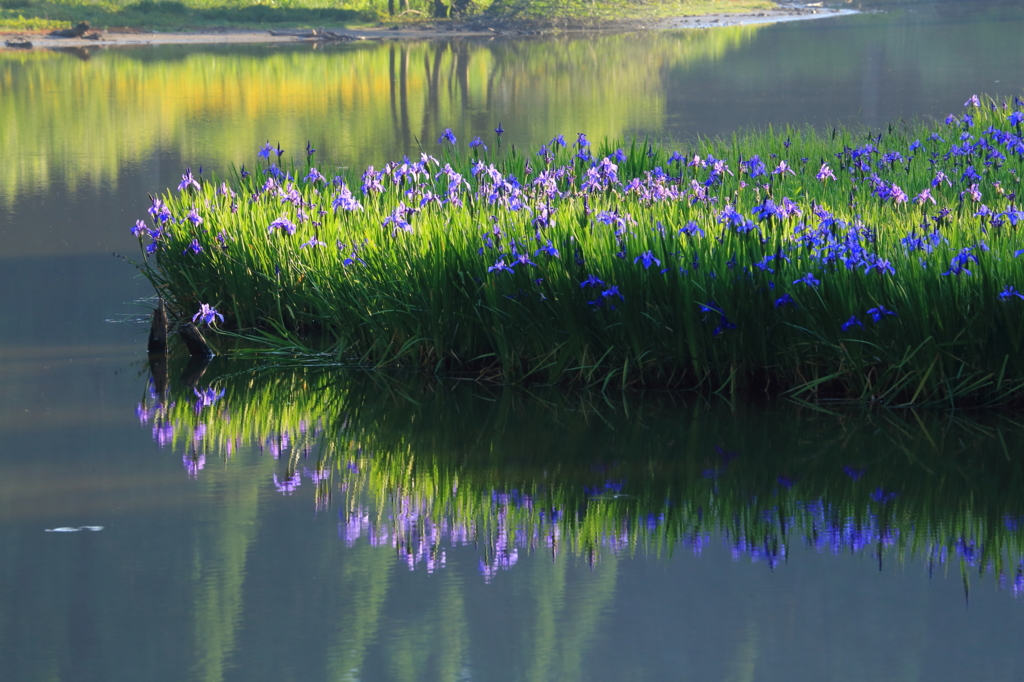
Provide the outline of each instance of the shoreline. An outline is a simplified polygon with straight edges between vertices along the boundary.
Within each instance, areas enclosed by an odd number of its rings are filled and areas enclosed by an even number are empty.
[[[66,48],[158,46],[163,45],[216,45],[316,43],[329,44],[362,41],[427,40],[439,39],[512,37],[580,33],[609,33],[652,30],[705,29],[729,26],[762,24],[817,19],[855,14],[854,10],[794,5],[787,6],[747,13],[725,13],[607,22],[597,26],[538,27],[534,24],[478,17],[466,22],[426,22],[415,24],[380,25],[355,29],[337,28],[315,29],[329,36],[313,35],[313,29],[242,29],[214,28],[192,31],[166,32],[119,28],[96,31],[96,38],[57,38],[44,33],[22,32],[0,32],[4,42],[24,38],[31,46],[11,46],[0,43],[0,51],[55,50]]]

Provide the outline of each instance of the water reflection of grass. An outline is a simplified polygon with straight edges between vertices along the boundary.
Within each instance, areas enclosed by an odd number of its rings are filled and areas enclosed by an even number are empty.
[[[280,461],[272,480],[283,494],[308,494],[320,508],[333,505],[341,509],[345,541],[397,547],[410,566],[443,567],[445,548],[471,542],[481,546],[481,570],[486,577],[515,564],[521,552],[567,552],[597,558],[608,553],[700,551],[710,542],[727,541],[736,555],[776,566],[801,544],[821,552],[873,554],[881,564],[916,557],[970,572],[992,573],[1024,590],[1019,564],[1024,554],[1024,510],[1019,493],[1023,471],[1013,455],[1024,445],[1024,427],[997,416],[975,421],[928,414],[827,416],[791,408],[756,409],[678,402],[666,396],[636,396],[619,401],[589,394],[493,392],[389,382],[379,377],[308,370],[254,373],[232,365],[215,377],[212,369],[196,388],[177,387],[164,396],[150,394],[140,406],[140,416],[161,443],[180,453],[191,475],[203,476],[198,457],[206,467],[254,446]]]

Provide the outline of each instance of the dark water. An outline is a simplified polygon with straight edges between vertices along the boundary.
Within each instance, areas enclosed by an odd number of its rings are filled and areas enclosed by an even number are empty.
[[[1020,680],[1024,675],[1019,633],[1024,625],[1022,427],[1006,415],[848,415],[837,418],[779,406],[758,409],[697,400],[476,391],[301,372],[260,372],[216,360],[199,378],[173,357],[167,392],[150,394],[143,326],[123,321],[144,309],[131,303],[151,293],[128,264],[111,256],[137,252],[128,230],[148,204],[146,193],[176,184],[185,164],[220,170],[247,161],[267,138],[296,153],[312,139],[324,165],[367,165],[433,145],[444,126],[466,141],[503,123],[506,144],[537,144],[558,133],[688,139],[767,125],[864,125],[957,112],[970,94],[1019,95],[1024,87],[1024,12],[1013,4],[976,2],[782,25],[616,36],[342,46],[335,48],[150,49],[76,55],[0,53],[0,128],[7,171],[0,180],[0,497],[0,671],[14,680],[425,679]],[[45,532],[99,525],[102,531]]]

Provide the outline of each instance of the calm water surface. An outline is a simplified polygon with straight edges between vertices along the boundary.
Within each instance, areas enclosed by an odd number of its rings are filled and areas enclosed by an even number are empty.
[[[152,383],[135,301],[152,293],[117,254],[137,253],[128,229],[148,206],[147,194],[176,184],[185,165],[221,172],[253,158],[267,138],[296,154],[312,139],[322,166],[363,166],[435,146],[440,130],[451,126],[462,142],[504,125],[504,143],[533,146],[559,133],[687,140],[760,126],[878,125],[958,111],[973,92],[1010,96],[1024,91],[1024,11],[1012,4],[977,2],[790,24],[644,34],[513,40],[361,44],[330,47],[169,48],[79,53],[0,53],[0,133],[7,171],[0,179],[0,427],[0,669],[16,680],[663,680],[1023,680],[1020,632],[1024,631],[1024,479],[1020,460],[1024,428],[1006,416],[820,415],[779,406],[759,409],[680,399],[473,391],[302,371],[268,372],[217,360],[201,374],[172,357],[166,391]]]

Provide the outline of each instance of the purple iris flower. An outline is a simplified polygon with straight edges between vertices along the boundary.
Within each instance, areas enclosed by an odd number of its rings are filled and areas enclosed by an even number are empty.
[[[717,303],[713,300],[703,304],[699,304],[701,314],[702,313],[707,313],[712,312],[722,314],[718,307]]]
[[[286,216],[282,215],[278,219],[274,220],[269,226],[268,233],[272,233],[276,229],[281,229],[289,236],[294,234],[297,228]]]
[[[976,203],[981,201],[982,196],[977,183],[972,183],[968,189],[960,193],[961,201],[966,196]]]
[[[309,172],[305,178],[306,182],[311,182],[322,181],[326,182],[326,178],[319,172],[317,168],[312,167]]]
[[[760,222],[773,218],[782,218],[782,214],[778,206],[769,198],[765,198],[762,204],[753,207],[752,212],[755,218]]]
[[[624,300],[624,296],[620,293],[617,285],[611,285],[608,289],[604,290],[601,294],[603,298],[610,298],[618,296],[620,300]]]
[[[185,254],[191,249],[196,255],[203,251],[203,247],[199,243],[198,239],[193,239],[192,241],[186,248],[182,253]]]
[[[795,171],[793,170],[785,160],[781,160],[778,166],[771,172],[774,174],[783,175],[783,176],[787,173],[794,176],[796,175]]]
[[[382,224],[383,228],[390,224],[394,224],[393,235],[397,234],[397,230],[401,229],[407,232],[412,232],[412,227],[406,217],[409,210],[404,204],[404,202],[400,202],[393,212],[385,218]]]
[[[500,137],[505,131],[502,126],[500,122],[499,122],[498,126],[494,130],[498,137]]]
[[[853,314],[846,322],[841,325],[841,329],[844,333],[853,327],[863,327],[863,323]]]
[[[1024,112],[1019,111],[1015,111],[1008,117],[1008,121],[1010,125],[1019,128],[1024,122]]]
[[[362,210],[362,206],[358,201],[354,199],[352,194],[346,185],[342,185],[339,190],[338,194],[332,201],[332,208],[336,211],[339,209],[350,211]]]
[[[317,239],[315,235],[310,238],[310,240],[300,245],[300,249],[308,247],[314,247],[319,246],[326,245],[326,243]]]
[[[512,273],[514,265],[506,265],[504,258],[497,260],[493,266],[489,266],[487,270],[489,273],[495,271],[501,272],[506,271]]]
[[[258,157],[269,160],[270,153],[274,151],[274,147],[270,144],[268,140],[264,146],[259,149],[258,153]]]
[[[178,187],[179,192],[184,191],[190,187],[194,187],[197,191],[201,188],[197,180],[193,176],[190,168],[187,168],[185,173],[182,176],[182,181]]]
[[[918,195],[917,194],[913,200],[914,204],[922,204],[929,201],[934,205],[936,202],[934,198],[932,197],[930,188],[925,188]]]
[[[981,105],[980,100],[976,94],[973,94],[964,104],[965,108],[969,106],[980,107]]]
[[[814,277],[812,273],[807,273],[806,275],[793,281],[793,284],[804,284],[811,287],[815,287],[819,286],[821,282]]]
[[[488,150],[487,146],[485,145],[480,137],[474,137],[472,141],[469,143],[469,147],[472,149],[479,147],[483,147],[484,152]]]
[[[697,223],[691,220],[679,228],[679,234],[685,234],[690,237],[697,235],[701,237],[705,236],[704,232]]]
[[[580,283],[580,288],[593,287],[598,287],[604,285],[604,282],[596,277],[595,275],[591,274],[585,280]]]
[[[1006,301],[1015,296],[1023,300],[1024,300],[1024,295],[1019,291],[1012,285],[1006,285],[1003,290],[998,296],[1000,300]]]
[[[656,264],[660,267],[661,263],[661,260],[654,257],[652,251],[648,250],[634,259],[634,264],[641,261],[645,270],[649,268],[652,262]]]
[[[193,323],[201,320],[205,324],[209,326],[213,324],[218,320],[223,323],[224,317],[214,308],[207,304],[203,303],[198,311],[192,318]]]
[[[196,226],[203,224],[204,220],[198,213],[195,208],[191,208],[186,218]]]
[[[857,469],[849,466],[844,466],[843,469],[844,473],[848,476],[854,481],[857,481],[864,475],[865,471],[861,469]]]
[[[446,128],[438,140],[439,145],[440,144],[447,140],[450,144],[455,145],[457,141],[456,137],[453,132],[450,128]]]
[[[531,260],[529,254],[527,253],[525,254],[515,254],[517,263],[516,264],[525,265],[529,265],[537,268],[537,264]]]
[[[542,247],[535,252],[534,256],[538,255],[539,253],[544,252],[550,256],[556,258],[560,257],[558,250],[552,244],[551,240],[548,240],[547,245]]]
[[[876,307],[868,310],[865,313],[871,316],[874,323],[878,323],[886,316],[896,316],[896,313],[887,309],[884,306],[880,305]]]
[[[171,219],[171,214],[168,208],[160,198],[151,198],[152,206],[147,210],[156,222],[164,223]]]
[[[723,313],[720,317],[719,325],[713,330],[713,336],[717,336],[721,334],[730,329],[736,329],[737,327],[734,323],[730,322],[727,317]]]
[[[969,165],[966,169],[962,175],[961,180],[964,182],[970,182],[975,183],[981,181],[981,178],[975,170],[973,165]]]
[[[828,164],[824,163],[821,166],[821,167],[815,177],[820,181],[824,182],[828,179],[835,181],[836,177],[834,173]]]
[[[142,234],[148,230],[148,229],[144,221],[138,219],[135,224],[131,229],[131,234],[136,237],[141,237]]]

